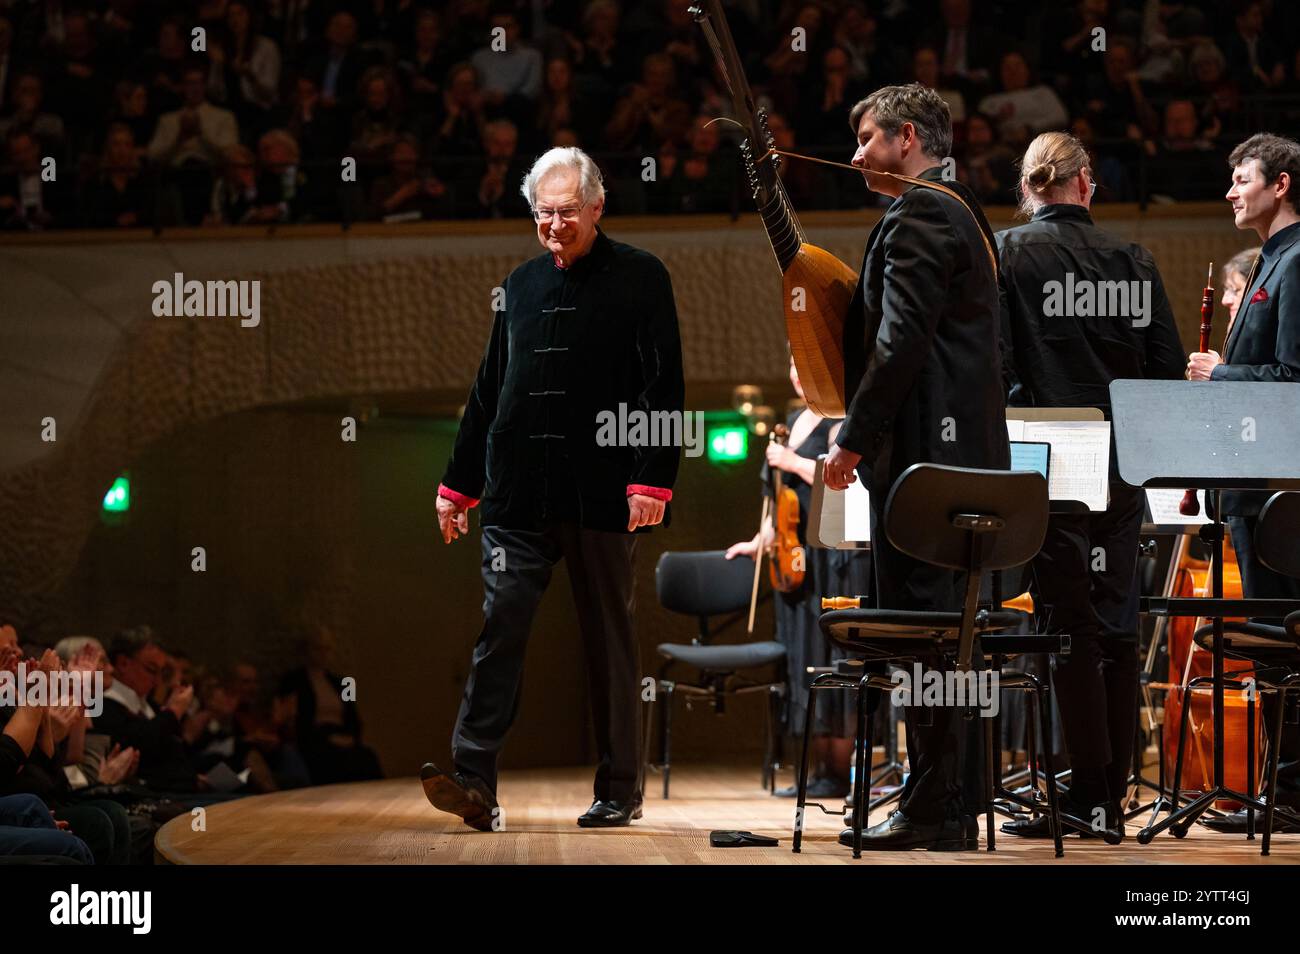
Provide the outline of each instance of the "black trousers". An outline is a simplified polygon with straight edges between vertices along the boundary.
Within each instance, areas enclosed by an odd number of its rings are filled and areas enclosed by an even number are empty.
[[[1033,589],[1040,632],[1071,635],[1071,653],[1054,658],[1052,680],[1057,697],[1072,774],[1072,796],[1085,806],[1124,798],[1133,755],[1139,690],[1139,590],[1137,576],[1138,541],[1143,514],[1143,491],[1112,482],[1110,505],[1105,512],[1074,515],[1052,515],[1042,549],[1032,563]]]
[[[539,532],[482,527],[484,618],[453,736],[453,760],[457,770],[480,778],[496,791],[498,755],[519,708],[526,646],[538,605],[549,584],[556,563],[566,560],[585,652],[598,757],[594,794],[597,799],[629,800],[640,796],[640,664],[633,628],[635,535],[583,529],[572,523],[556,523]]]
[[[1300,600],[1300,580],[1279,574],[1261,563],[1255,550],[1254,534],[1258,520],[1257,516],[1225,516],[1224,521],[1229,527],[1241,574],[1244,598]],[[1278,801],[1285,805],[1300,807],[1300,725],[1284,723],[1281,741],[1272,738],[1279,699],[1276,693],[1261,693],[1260,699],[1270,744],[1279,744]],[[1260,619],[1256,621],[1280,625],[1281,619]]]
[[[910,769],[899,806],[908,819],[920,823],[932,823],[980,812],[984,802],[983,771],[983,727],[980,717],[968,718],[970,709],[938,706],[908,706],[904,708]],[[924,564],[896,550],[885,537],[881,515],[874,510],[877,500],[882,506],[888,495],[871,491],[873,507],[872,550],[877,589],[877,607],[890,609],[956,611],[961,609],[966,575]],[[944,658],[937,656],[918,659],[926,669],[952,668]],[[983,661],[977,644],[973,666],[979,667]]]

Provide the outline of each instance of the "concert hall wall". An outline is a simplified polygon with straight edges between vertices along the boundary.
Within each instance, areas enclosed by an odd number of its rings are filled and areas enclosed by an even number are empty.
[[[443,756],[480,617],[477,535],[448,547],[437,537],[433,496],[490,323],[492,290],[518,261],[538,251],[528,222],[357,228],[346,234],[307,225],[268,232],[234,229],[151,236],[61,235],[0,240],[5,319],[0,329],[0,373],[8,386],[0,420],[0,617],[42,642],[80,631],[107,637],[118,626],[150,622],[167,645],[218,667],[246,657],[272,672],[294,665],[294,650],[277,633],[296,616],[329,622],[340,634],[339,672],[355,676],[366,732],[390,775],[412,772],[424,758]],[[757,383],[780,412],[789,396],[778,277],[770,249],[752,219],[604,220],[608,234],[659,254],[670,270],[679,308],[690,411],[725,408],[734,384]],[[726,466],[686,459],[675,495],[673,527],[644,536],[638,547],[637,623],[645,673],[657,672],[656,643],[691,639],[695,623],[660,611],[654,598],[653,563],[664,549],[722,548],[755,532],[762,446],[753,441],[748,464]],[[565,579],[546,596],[531,644],[519,729],[505,750],[508,765],[570,764],[590,757],[582,658]],[[1193,342],[1206,265],[1253,243],[1233,228],[1225,206],[1101,209],[1100,223],[1147,245],[1156,257],[1185,342]],[[154,317],[152,285],[179,272],[187,279],[261,280],[261,315],[257,327],[241,327],[238,318]],[[676,753],[683,760],[732,754],[758,764],[762,702],[737,702],[722,719],[701,708],[679,717]],[[808,235],[856,268],[875,212],[808,215]],[[99,505],[114,477],[130,471],[132,507],[121,525],[104,524]],[[340,437],[345,415],[359,420],[355,442]],[[763,608],[755,631],[770,639],[771,609]],[[196,546],[205,548],[206,571],[190,568]]]

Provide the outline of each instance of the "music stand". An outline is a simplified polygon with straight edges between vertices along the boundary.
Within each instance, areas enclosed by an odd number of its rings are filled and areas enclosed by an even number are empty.
[[[1198,535],[1200,527],[1211,520],[1206,514],[1205,490],[1198,492],[1198,514],[1189,518],[1178,510],[1183,492],[1178,489],[1147,487],[1144,521],[1140,531],[1143,536],[1171,536],[1177,539]],[[1154,783],[1143,775],[1144,749],[1135,743],[1128,785],[1135,790],[1123,815],[1127,820],[1151,810],[1151,822],[1163,811],[1170,809],[1173,804],[1166,784],[1163,734],[1151,715],[1150,729],[1154,737],[1158,755],[1157,779]],[[1169,655],[1166,646],[1170,616],[1159,616],[1156,621],[1141,669],[1140,686],[1148,711],[1154,712],[1151,690],[1157,661],[1162,651]],[[1170,595],[1177,577],[1180,542],[1175,542],[1170,554],[1170,558],[1161,592]],[[1156,793],[1152,800],[1144,804],[1140,803],[1140,792],[1145,787]],[[1139,546],[1145,551],[1147,545],[1154,547],[1157,543],[1153,540]],[[1135,735],[1140,742],[1140,727],[1135,729]],[[1160,495],[1158,507],[1152,495]]]
[[[1224,616],[1279,616],[1298,607],[1293,600],[1223,599],[1222,561],[1224,535],[1219,490],[1300,490],[1300,385],[1251,382],[1196,382],[1116,379],[1110,385],[1116,459],[1119,475],[1130,486],[1206,489],[1214,504],[1213,522],[1203,525],[1200,534],[1213,552],[1212,596],[1199,598],[1144,598],[1147,613],[1158,616],[1203,616],[1213,619],[1213,664],[1214,788],[1139,832],[1138,843],[1146,844],[1167,827],[1182,838],[1194,821],[1218,799],[1236,800],[1252,811],[1265,811],[1264,801],[1254,796],[1232,791],[1225,786],[1224,722]]]

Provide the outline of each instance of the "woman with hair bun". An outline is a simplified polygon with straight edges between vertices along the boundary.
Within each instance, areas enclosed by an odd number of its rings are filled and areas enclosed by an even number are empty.
[[[1065,132],[1048,132],[1033,139],[1021,161],[1020,210],[1030,221],[998,234],[1003,338],[1003,374],[1011,405],[1049,407],[1097,407],[1110,417],[1109,384],[1113,379],[1182,378],[1185,360],[1169,303],[1150,251],[1095,226],[1088,211],[1095,188],[1087,152],[1079,141]],[[1144,507],[1142,491],[1118,480],[1112,452],[1109,507],[1103,512],[1052,515],[1043,547],[1032,563],[1032,585],[1039,630],[1072,636],[1072,653],[1058,658],[1052,674],[1073,776],[1061,811],[1094,828],[1099,823],[1123,835],[1123,809],[1135,735],[1138,693],[1138,539]],[[1006,833],[1029,837],[1051,837],[1046,816],[1003,824]]]

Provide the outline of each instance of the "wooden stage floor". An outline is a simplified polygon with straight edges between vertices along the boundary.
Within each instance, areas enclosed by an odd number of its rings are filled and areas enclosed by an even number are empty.
[[[674,767],[671,800],[663,801],[659,777],[651,775],[644,819],[624,829],[586,830],[576,828],[575,819],[590,803],[592,768],[512,771],[502,776],[499,795],[505,815],[505,831],[479,834],[429,806],[415,777],[304,789],[248,798],[208,808],[205,831],[193,832],[188,814],[163,826],[156,838],[158,860],[181,864],[239,865],[244,864],[690,864],[801,865],[854,864],[849,851],[836,843],[842,821],[810,808],[802,854],[792,854],[789,841],[794,800],[770,798],[759,786],[757,768],[682,764]],[[1127,840],[1118,847],[1067,837],[1064,859],[1053,860],[1050,841],[1028,841],[998,834],[996,852],[935,853],[926,851],[867,853],[858,864],[958,865],[1017,864],[1300,864],[1300,835],[1275,835],[1271,858],[1259,857],[1259,841],[1248,842],[1243,835],[1220,835],[1196,825],[1183,841],[1164,833],[1148,846],[1137,845],[1131,823]],[[710,829],[746,829],[781,839],[776,848],[714,849],[708,843]]]

